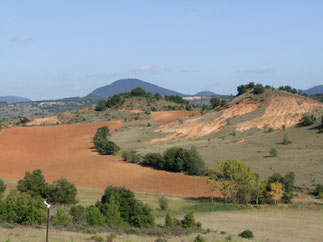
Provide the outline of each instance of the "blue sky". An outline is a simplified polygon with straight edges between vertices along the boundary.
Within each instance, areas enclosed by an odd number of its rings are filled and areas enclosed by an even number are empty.
[[[36,100],[61,98],[75,96],[84,96],[96,88],[110,83],[121,78],[137,78],[190,95],[203,90],[213,91],[220,94],[235,94],[237,85],[251,81],[276,86],[287,84],[297,88],[305,89],[323,83],[323,1],[319,0],[209,0],[58,0],[54,1],[18,0],[0,0],[0,96],[9,95],[18,95]]]

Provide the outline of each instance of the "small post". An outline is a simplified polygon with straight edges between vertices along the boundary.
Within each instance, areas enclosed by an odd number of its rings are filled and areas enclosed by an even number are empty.
[[[47,209],[47,222],[46,237],[46,242],[48,242],[48,238],[49,226],[49,222],[50,210],[50,206],[52,205],[48,204],[45,200],[44,203],[47,207],[48,211]]]

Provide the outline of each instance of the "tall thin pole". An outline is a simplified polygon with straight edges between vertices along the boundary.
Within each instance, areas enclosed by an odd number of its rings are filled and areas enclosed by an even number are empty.
[[[46,238],[46,242],[48,242],[48,238],[49,226],[49,222],[50,208],[48,208],[47,219],[47,223]]]
[[[50,210],[50,206],[52,205],[48,204],[45,200],[44,203],[47,207],[48,211],[47,209],[47,222],[46,237],[46,242],[48,242],[48,238],[49,226],[49,222]]]

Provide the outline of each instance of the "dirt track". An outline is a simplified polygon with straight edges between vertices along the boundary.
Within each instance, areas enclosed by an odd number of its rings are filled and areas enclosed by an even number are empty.
[[[23,178],[26,170],[41,169],[47,180],[51,182],[63,176],[67,178],[78,186],[97,188],[104,188],[109,185],[113,185],[124,186],[134,191],[150,193],[161,193],[188,196],[207,196],[208,187],[204,178],[183,175],[183,174],[160,171],[124,162],[118,157],[105,156],[99,155],[92,148],[92,138],[97,128],[107,124],[111,130],[121,127],[122,123],[121,121],[87,124],[65,125],[61,126],[43,127],[11,128],[5,130],[0,135],[0,177],[5,177],[19,179]]]

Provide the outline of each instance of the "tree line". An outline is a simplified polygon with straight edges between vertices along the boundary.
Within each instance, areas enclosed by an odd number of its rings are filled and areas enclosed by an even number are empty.
[[[149,166],[158,169],[175,172],[185,172],[191,175],[201,175],[205,174],[206,170],[205,163],[195,147],[190,148],[192,149],[187,149],[180,147],[173,147],[166,150],[163,154],[157,153],[148,153],[143,156],[139,155],[136,151],[132,150],[123,152],[122,156],[125,161],[131,162],[138,163],[145,166]]]
[[[164,98],[158,93],[154,94],[150,93],[152,92],[147,92],[143,89],[141,87],[137,87],[128,92],[127,92],[116,94],[110,97],[106,100],[99,100],[95,108],[96,111],[104,111],[108,108],[117,108],[121,106],[125,101],[125,99],[132,97],[143,97],[148,98],[146,99],[150,101],[155,100],[160,100]],[[177,95],[165,95],[164,100],[173,102],[178,104],[187,105],[188,105],[188,101],[185,100],[181,97]]]

